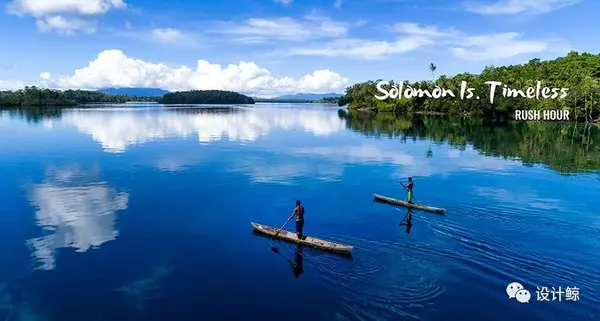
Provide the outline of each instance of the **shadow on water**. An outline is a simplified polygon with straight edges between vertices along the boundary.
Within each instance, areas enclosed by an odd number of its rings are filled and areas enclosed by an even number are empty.
[[[476,118],[419,115],[413,114],[395,115],[391,113],[368,113],[352,111],[348,112],[338,112],[339,117],[346,120],[347,128],[370,137],[380,137],[397,138],[404,142],[427,139],[439,144],[446,143],[460,150],[465,150],[469,144],[482,155],[519,160],[526,166],[542,164],[562,174],[600,172],[600,126],[592,124],[548,122],[520,122],[516,121],[503,123],[491,122]],[[433,157],[432,153],[428,152],[426,157]]]
[[[413,226],[412,221],[412,210],[410,209],[408,209],[405,218],[400,222],[399,226],[406,226],[406,234],[410,234],[411,230]]]
[[[290,265],[293,273],[296,278],[297,278],[301,277],[299,276],[304,273],[303,264],[303,259],[304,259],[302,251],[303,251],[303,245],[301,244],[297,244],[295,249],[294,252],[294,259],[293,261],[288,258],[280,252],[278,248],[273,246],[271,249],[272,251],[285,259]]]

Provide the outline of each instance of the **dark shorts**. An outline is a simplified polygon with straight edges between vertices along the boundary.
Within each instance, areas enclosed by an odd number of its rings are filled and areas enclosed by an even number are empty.
[[[297,220],[296,223],[296,232],[302,234],[304,225],[304,220]]]

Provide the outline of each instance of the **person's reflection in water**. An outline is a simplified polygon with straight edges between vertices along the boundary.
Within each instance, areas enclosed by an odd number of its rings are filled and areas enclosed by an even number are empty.
[[[295,251],[294,262],[292,265],[294,275],[297,279],[304,271],[303,268],[303,264],[302,245],[300,244],[299,243],[296,247]]]
[[[272,247],[272,251],[281,256],[291,265],[293,273],[296,278],[299,278],[302,273],[304,272],[303,267],[303,262],[302,245],[298,244],[295,249],[295,252],[294,261],[293,261],[289,259],[281,253],[280,252],[276,247]]]
[[[399,225],[402,226],[406,226],[406,233],[409,234],[413,225],[412,222],[412,213],[411,209],[409,209],[406,216],[401,222]]]

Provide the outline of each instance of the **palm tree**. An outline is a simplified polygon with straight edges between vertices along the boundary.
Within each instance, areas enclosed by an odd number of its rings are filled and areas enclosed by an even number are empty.
[[[430,63],[429,68],[430,72],[431,70],[433,82],[435,82],[435,72],[437,68],[437,67],[434,63]]]

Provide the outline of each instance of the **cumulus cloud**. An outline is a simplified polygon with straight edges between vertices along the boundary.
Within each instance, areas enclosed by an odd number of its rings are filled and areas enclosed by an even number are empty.
[[[121,9],[128,6],[123,0],[13,0],[7,6],[7,13],[20,16],[28,15],[36,18],[36,24],[39,30],[43,32],[54,30],[60,33],[71,34],[78,30],[88,33],[94,32],[94,28],[95,22],[87,19],[83,19],[84,16],[95,16],[104,14],[113,9]]]
[[[8,6],[8,13],[24,15],[27,14],[35,17],[63,13],[75,13],[83,15],[94,15],[103,14],[112,9],[117,9],[126,7],[126,3],[121,0],[13,0]]]
[[[245,43],[263,43],[271,41],[305,41],[311,39],[330,39],[345,36],[350,28],[350,24],[343,22],[333,20],[329,18],[312,14],[304,16],[302,19],[296,19],[289,17],[283,17],[271,19],[255,18],[248,19],[240,23],[232,22],[226,22],[221,24],[215,32],[229,35],[234,37],[234,41]]]
[[[550,12],[564,7],[573,5],[581,2],[583,0],[500,0],[498,1],[488,1],[484,2],[478,1],[468,1],[464,3],[464,5],[468,11],[485,15],[506,15],[524,13],[540,14]]]
[[[389,28],[397,36],[390,40],[382,40],[342,38],[314,45],[298,47],[277,52],[283,54],[309,56],[342,57],[371,60],[387,58],[392,55],[410,52],[426,46],[431,47],[437,47],[443,50],[449,50],[455,57],[468,60],[477,61],[487,60],[491,61],[505,59],[524,54],[533,54],[541,52],[549,48],[554,44],[558,43],[562,45],[559,40],[532,40],[524,39],[522,34],[512,32],[504,33],[471,35],[452,28],[442,29],[437,26],[427,26],[414,23],[399,23]]]
[[[169,28],[159,28],[153,29],[150,33],[151,39],[157,42],[166,44],[187,43],[192,42],[192,38],[180,30]]]
[[[77,31],[81,31],[85,33],[91,33],[95,32],[96,28],[95,23],[86,20],[75,18],[65,18],[61,16],[49,16],[40,18],[36,21],[36,25],[39,31],[44,32],[56,31],[58,33],[69,35],[75,34]]]
[[[54,81],[59,88],[94,88],[117,87],[145,87],[160,88],[170,90],[207,90],[212,89],[229,90],[267,97],[286,93],[309,92],[321,93],[332,92],[342,92],[348,83],[348,79],[330,70],[317,70],[298,79],[287,77],[275,77],[267,70],[252,62],[240,62],[236,64],[231,64],[226,67],[203,60],[199,60],[195,70],[186,66],[172,67],[162,63],[153,63],[128,57],[121,50],[107,50],[98,54],[97,58],[89,63],[86,67],[76,70],[73,75],[60,77]]]
[[[40,78],[44,80],[49,80],[51,78],[51,74],[47,72],[43,72],[40,74]]]
[[[316,110],[303,110],[298,107],[293,109],[260,107],[255,107],[248,109],[239,109],[235,112],[223,112],[219,113],[206,110],[200,113],[190,113],[183,110],[167,110],[163,112],[147,112],[140,110],[121,112],[98,111],[84,110],[68,112],[62,116],[62,122],[77,128],[79,132],[92,136],[94,140],[100,143],[105,151],[115,153],[122,153],[130,146],[161,139],[197,136],[200,143],[208,143],[226,138],[232,141],[252,142],[273,131],[279,129],[289,130],[297,128],[310,133],[321,136],[333,134],[344,129],[344,123],[335,112]]]

